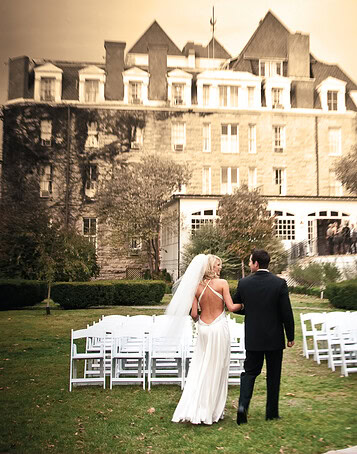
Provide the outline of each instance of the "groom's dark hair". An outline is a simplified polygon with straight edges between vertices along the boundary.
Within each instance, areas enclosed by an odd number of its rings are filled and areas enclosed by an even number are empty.
[[[258,262],[259,266],[259,268],[263,269],[267,269],[269,265],[270,261],[270,256],[268,252],[264,250],[253,250],[251,254],[252,258],[252,262]]]

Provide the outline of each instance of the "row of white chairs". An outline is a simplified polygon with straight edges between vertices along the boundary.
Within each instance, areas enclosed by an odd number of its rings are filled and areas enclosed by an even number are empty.
[[[73,386],[86,385],[101,385],[106,388],[106,377],[109,376],[110,389],[117,384],[141,384],[144,389],[155,384],[178,384],[184,388],[191,359],[194,351],[197,334],[196,325],[190,317],[186,317],[183,334],[180,338],[172,337],[167,332],[168,319],[166,315],[152,316],[124,316],[115,315],[103,317],[97,322],[85,329],[71,331],[70,381],[69,386],[70,392]],[[228,316],[228,320],[231,336],[231,360],[229,374],[229,384],[239,384],[245,356],[244,343],[244,325],[238,323],[232,318]]]
[[[333,311],[335,312],[312,313],[300,314],[303,342],[303,353],[306,358],[309,358],[311,354],[313,358],[320,365],[322,360],[326,360],[329,368],[333,371],[340,366],[342,375],[346,376],[350,373],[357,372],[357,312],[351,312]]]

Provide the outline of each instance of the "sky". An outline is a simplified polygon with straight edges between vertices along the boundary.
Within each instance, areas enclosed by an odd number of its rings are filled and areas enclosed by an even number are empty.
[[[205,45],[211,40],[210,20],[214,6],[216,22],[215,36],[232,56],[238,55],[268,11],[270,9],[291,33],[299,32],[310,34],[310,51],[319,60],[328,63],[338,63],[351,79],[357,83],[357,56],[356,52],[357,34],[357,0],[100,0],[0,0],[0,104],[6,103],[8,80],[8,58],[26,55],[32,58],[43,58],[72,61],[103,62],[105,54],[104,41],[125,41],[127,52],[152,23],[155,19],[181,50],[188,40]]]

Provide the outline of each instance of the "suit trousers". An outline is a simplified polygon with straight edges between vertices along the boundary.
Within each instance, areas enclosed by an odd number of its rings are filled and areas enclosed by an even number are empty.
[[[265,356],[266,361],[267,377],[267,390],[266,413],[266,418],[270,419],[279,417],[279,394],[283,354],[283,350],[274,350],[272,351],[246,351],[246,358],[244,362],[244,371],[241,375],[239,405],[248,410],[254,387],[255,379],[261,372]]]

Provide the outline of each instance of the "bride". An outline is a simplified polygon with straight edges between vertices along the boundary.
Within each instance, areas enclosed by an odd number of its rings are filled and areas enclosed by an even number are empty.
[[[230,358],[230,334],[224,308],[224,303],[230,312],[241,310],[242,305],[233,303],[231,298],[227,281],[219,278],[222,265],[222,260],[218,256],[200,254],[193,259],[186,271],[167,309],[166,314],[174,316],[176,320],[189,314],[191,308],[191,316],[194,321],[198,321],[198,333],[197,342],[189,370],[185,387],[172,419],[173,422],[187,421],[193,424],[211,424],[223,418],[228,389],[228,377]]]

